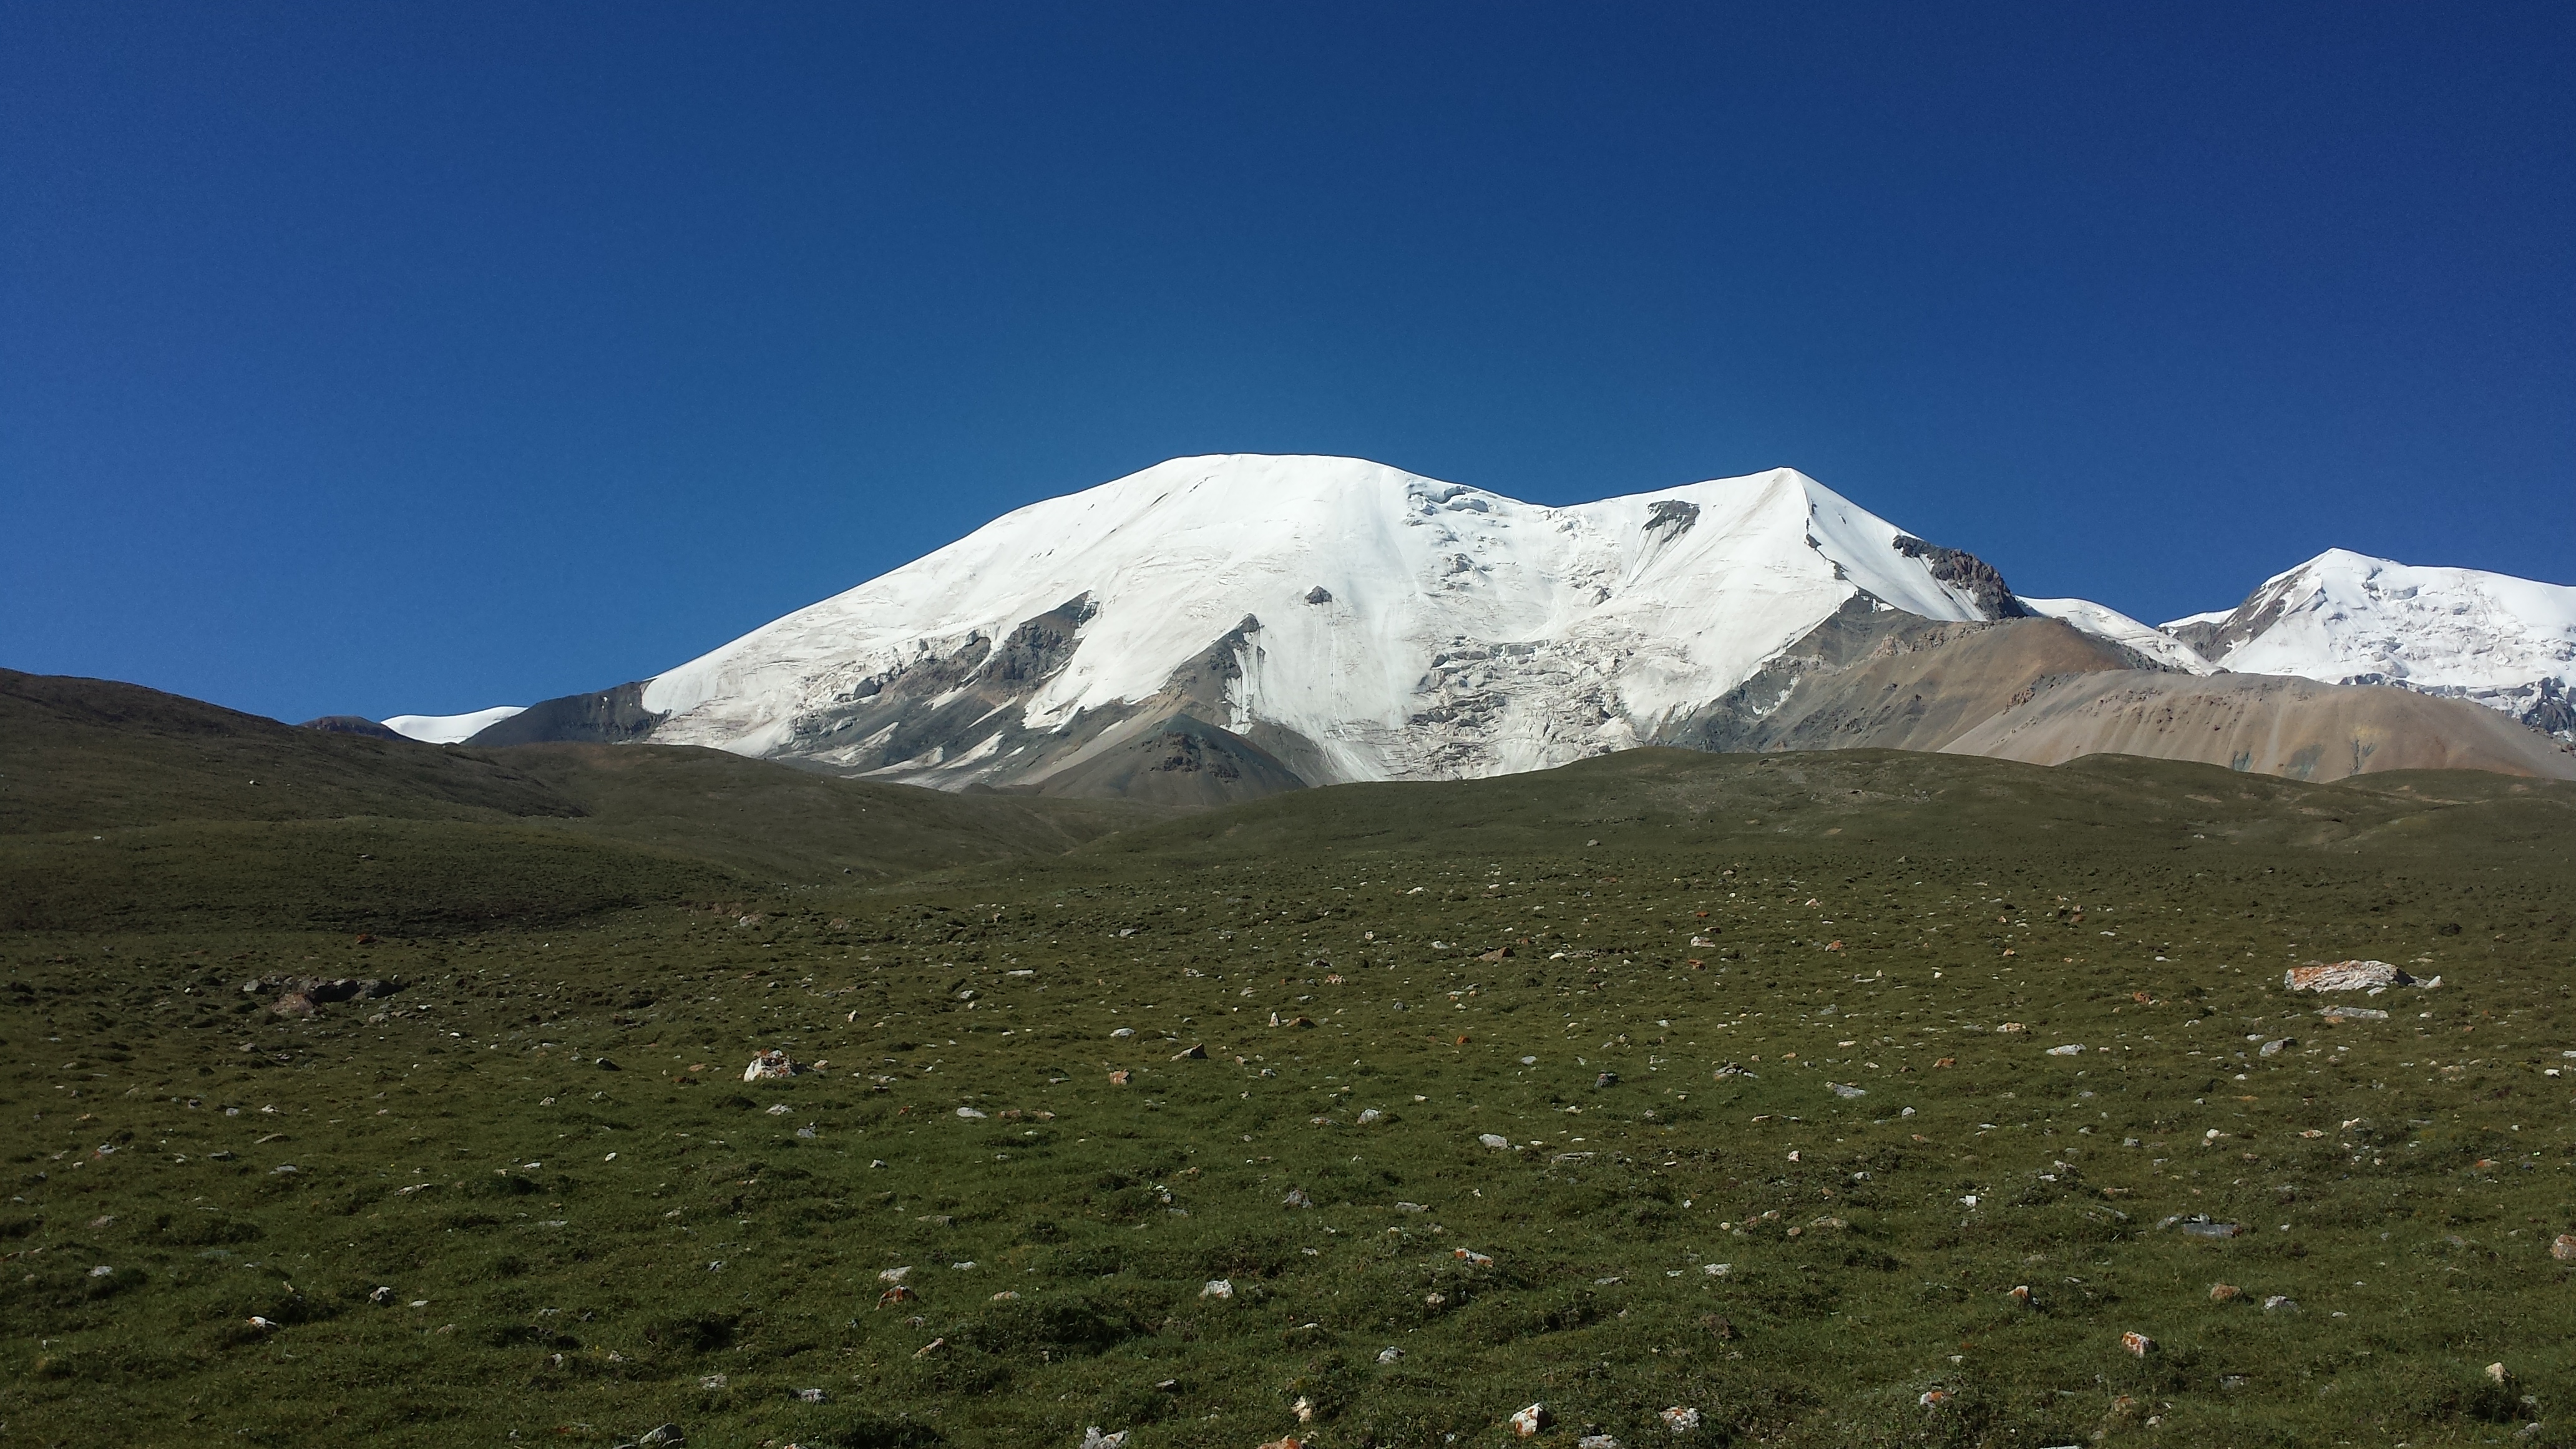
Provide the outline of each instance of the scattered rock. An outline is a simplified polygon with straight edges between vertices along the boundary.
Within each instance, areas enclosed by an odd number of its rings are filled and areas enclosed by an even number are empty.
[[[2283,983],[2286,990],[2319,992],[2382,989],[2413,984],[2415,979],[2393,965],[2375,960],[2348,960],[2339,962],[2290,968],[2285,972]]]
[[[2550,1249],[2552,1257],[2560,1261],[2576,1261],[2576,1233],[2564,1233],[2557,1236],[2553,1242]]]
[[[1512,957],[1514,953],[1512,946],[1504,945],[1480,954],[1476,959],[1486,963],[1498,963]]]
[[[1125,1039],[1132,1038],[1137,1034],[1132,1027],[1121,1027],[1112,1031],[1111,1035],[1113,1039]]]
[[[2258,1049],[2258,1055],[2264,1058],[2274,1057],[2299,1044],[2295,1038],[2285,1037],[2264,1042]]]
[[[2203,1215],[2195,1215],[2190,1217],[2179,1219],[2176,1224],[2184,1235],[2216,1239],[2228,1239],[2242,1235],[2245,1230],[2242,1224],[2215,1221]]]
[[[395,1290],[389,1286],[379,1286],[370,1293],[368,1301],[373,1304],[381,1306],[388,1305],[394,1302],[397,1296]]]
[[[1401,1360],[1404,1356],[1404,1352],[1399,1348],[1390,1346],[1380,1350],[1376,1357],[1376,1361],[1381,1364],[1390,1364]]]
[[[1207,1060],[1207,1053],[1203,1045],[1194,1044],[1174,1055],[1171,1059],[1175,1061],[1192,1060]]]
[[[2071,1057],[2082,1054],[2086,1049],[2083,1044],[2065,1044],[2047,1049],[2046,1055]]]
[[[1597,1074],[1595,1084],[1597,1089],[1606,1089],[1617,1085],[1619,1081],[1618,1075],[1614,1072],[1604,1072]]]
[[[595,1058],[593,1065],[596,1069],[608,1071],[621,1071],[622,1067],[611,1059],[604,1057]]]
[[[1866,1090],[1852,1084],[1828,1082],[1827,1086],[1837,1097],[1848,1100],[1866,1096]]]
[[[2208,1296],[2213,1303],[2226,1303],[2240,1300],[2247,1296],[2241,1288],[2235,1285],[2224,1283],[2217,1283],[2210,1288]]]
[[[2015,1022],[2005,1022],[1995,1029],[2000,1033],[2011,1034],[2026,1033],[2029,1029],[2026,1024]]]
[[[2287,1295],[2272,1295],[2265,1298],[2261,1307],[2267,1312],[2279,1311],[2286,1312],[2299,1312],[2299,1305]]]
[[[1510,1148],[1510,1143],[1507,1138],[1497,1134],[1487,1133],[1479,1135],[1478,1142],[1486,1148],[1494,1150],[1504,1150]]]
[[[1423,1213],[1429,1211],[1428,1205],[1406,1201],[1399,1201],[1392,1205],[1398,1211],[1412,1213]]]
[[[1378,1108],[1368,1108],[1359,1113],[1356,1120],[1358,1125],[1372,1125],[1384,1119],[1384,1113]]]
[[[263,1332],[272,1331],[279,1327],[277,1323],[262,1316],[254,1314],[247,1319],[248,1326]]]
[[[783,1051],[773,1049],[760,1052],[753,1057],[743,1073],[742,1080],[747,1083],[768,1080],[782,1080],[792,1077],[797,1069],[791,1058]]]
[[[917,1294],[906,1285],[897,1284],[882,1292],[877,1307],[883,1308],[914,1300]]]
[[[2507,1382],[2510,1376],[2505,1365],[2500,1361],[2489,1364],[2484,1371],[2485,1375],[2491,1382],[2501,1385]]]
[[[1493,1267],[1495,1259],[1490,1255],[1461,1247],[1454,1250],[1454,1255],[1457,1260],[1464,1261],[1474,1267],[1485,1268]]]
[[[729,1376],[722,1373],[704,1375],[699,1381],[700,1389],[708,1391],[723,1391],[729,1386]]]
[[[1294,1436],[1285,1436],[1280,1439],[1262,1444],[1259,1449],[1306,1449],[1302,1442]]]
[[[917,1358],[926,1357],[945,1347],[945,1337],[937,1337],[915,1351],[913,1356]]]
[[[1579,1436],[1576,1442],[1576,1449],[1621,1449],[1620,1441],[1613,1436],[1605,1433],[1597,1433]]]
[[[1694,1407],[1674,1406],[1660,1411],[1659,1418],[1669,1430],[1677,1434],[1693,1432],[1699,1428],[1701,1423],[1700,1411]]]
[[[958,1118],[968,1120],[983,1120],[987,1118],[988,1114],[972,1107],[960,1107],[956,1109],[955,1114]]]
[[[1201,1291],[1199,1297],[1229,1300],[1236,1295],[1234,1288],[1229,1279],[1207,1280]]]
[[[2317,1015],[2331,1023],[2349,1020],[2387,1020],[2391,1015],[2385,1010],[2343,1006],[2333,1006],[2319,1010]]]
[[[1124,1086],[1130,1084],[1132,1077],[1132,1073],[1124,1069],[1112,1071],[1108,1075],[1108,1081],[1113,1085]]]
[[[1541,1403],[1533,1403],[1513,1413],[1509,1421],[1516,1435],[1523,1438],[1533,1437],[1554,1424],[1554,1415]]]
[[[686,1444],[685,1432],[676,1423],[666,1423],[644,1433],[637,1442],[642,1449],[678,1449]]]
[[[1311,1399],[1301,1395],[1291,1406],[1291,1411],[1301,1424],[1308,1424],[1313,1422],[1317,1415],[1317,1410]]]
[[[827,1396],[824,1389],[818,1387],[795,1389],[792,1394],[800,1402],[817,1404],[826,1402]]]
[[[1127,1429],[1105,1434],[1098,1426],[1091,1426],[1086,1429],[1080,1449],[1122,1449],[1127,1442],[1131,1431]]]
[[[1283,1200],[1283,1205],[1292,1208],[1305,1209],[1314,1206],[1311,1197],[1301,1188],[1292,1188]]]
[[[2120,1341],[2122,1348],[2133,1356],[2143,1358],[2149,1355],[2156,1347],[2154,1339],[2132,1330],[2122,1333]]]

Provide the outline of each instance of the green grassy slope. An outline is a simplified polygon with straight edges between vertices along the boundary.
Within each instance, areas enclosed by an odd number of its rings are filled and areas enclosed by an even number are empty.
[[[316,732],[129,685],[0,671],[0,929],[306,928],[417,932],[479,928],[503,920],[554,922],[650,900],[729,900],[782,883],[872,881],[1064,849],[1158,812],[1116,803],[945,794],[909,787],[845,781],[702,749],[546,745],[487,752]]]
[[[82,1442],[104,1423],[141,1442],[623,1443],[669,1419],[699,1445],[1077,1445],[1085,1425],[1136,1431],[1130,1446],[1513,1444],[1508,1414],[1544,1402],[1550,1443],[2053,1444],[2569,1443],[2571,1264],[2549,1247],[2576,1227],[2576,860],[2565,787],[2432,775],[2326,788],[2116,759],[2059,769],[1885,754],[1743,760],[1641,752],[1540,777],[1310,792],[903,884],[775,890],[710,912],[667,899],[588,920],[390,938],[225,925],[0,933],[0,1111],[15,1123],[0,1291],[0,1418],[30,1443]],[[2282,990],[2284,965],[2350,955],[2393,961],[2443,984],[2323,1001]],[[281,1018],[251,982],[309,973],[404,978],[401,995]],[[742,1084],[743,1061],[774,1046],[820,1067],[787,1083]]]
[[[577,808],[546,786],[481,756],[420,744],[313,731],[128,684],[0,670],[0,836],[162,824],[180,820],[291,820],[370,815],[420,819],[572,814]]]
[[[1136,804],[992,794],[952,794],[915,787],[846,780],[696,747],[544,744],[491,751],[499,765],[543,782],[580,808],[583,818],[568,825],[575,833],[714,860],[767,881],[880,880],[1022,855],[1057,853],[1124,827],[1162,819],[1171,812]]]

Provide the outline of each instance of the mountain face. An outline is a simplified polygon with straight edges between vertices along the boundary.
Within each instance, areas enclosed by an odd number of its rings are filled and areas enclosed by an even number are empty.
[[[403,734],[495,745],[567,740],[702,745],[838,774],[933,786],[1208,804],[1351,780],[1467,778],[1539,769],[1649,743],[1717,750],[1952,747],[2071,678],[2111,674],[2188,678],[2275,664],[2239,662],[2266,640],[2304,639],[2309,597],[2276,579],[2236,614],[2157,630],[2087,600],[2021,600],[1982,559],[1917,538],[1790,469],[1558,509],[1350,458],[1239,456],[1185,458],[1008,514],[955,543],[648,680],[476,716],[387,720]],[[2454,701],[2411,712],[2318,701],[2325,693],[2212,694],[2289,719],[2319,721],[2317,749],[2365,768],[2446,754],[2381,750],[2378,720],[2479,740],[2487,724]],[[2426,604],[2380,634],[2433,640],[2441,618],[2462,680],[2502,655],[2476,646],[2502,610],[2469,621]],[[2160,745],[2184,757],[2282,773],[2300,749],[2218,749],[2234,736],[2216,727]],[[2070,724],[2061,692],[2046,730],[2019,729],[2010,748],[2045,751],[2110,727]],[[2514,660],[2547,654],[2545,631]]]
[[[1175,460],[1075,495],[1028,506],[923,559],[769,625],[644,684],[639,705],[659,718],[651,737],[925,783],[1043,783],[1163,720],[1181,715],[1247,739],[1307,782],[1479,776],[1542,768],[1638,744],[1732,688],[1853,601],[1931,621],[1977,622],[2022,613],[1999,576],[1973,557],[1919,540],[1788,469],[1565,508],[1544,507],[1350,458],[1224,456]]]
[[[2331,683],[2388,684],[2436,696],[2466,699],[2504,712],[2545,733],[2576,740],[2576,710],[2568,695],[2576,674],[2576,589],[2469,569],[2416,567],[2337,549],[2268,580],[2233,611],[2197,615],[2165,624],[2162,630],[2231,672],[2297,676]]]

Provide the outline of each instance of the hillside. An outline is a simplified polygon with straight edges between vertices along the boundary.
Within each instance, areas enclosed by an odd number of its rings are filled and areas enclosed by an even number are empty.
[[[507,768],[599,813],[577,817],[185,823],[0,839],[11,850],[115,862],[123,906],[0,932],[0,1105],[19,1125],[0,1316],[14,1432],[56,1443],[107,1421],[136,1442],[631,1443],[671,1423],[694,1445],[1079,1446],[1094,1426],[1140,1449],[1515,1443],[1511,1415],[1543,1410],[1541,1444],[2060,1444],[2551,1443],[2576,1239],[2566,1098],[2576,785],[2471,772],[2383,773],[2326,785],[2116,756],[2059,767],[1891,750],[1724,756],[1653,748],[1502,779],[1334,786],[1173,817],[1081,844],[865,885],[773,885],[585,872],[584,860],[710,869],[581,833],[614,818],[649,833],[752,819],[777,800],[795,859],[882,848],[837,792],[723,755],[606,747],[507,752]],[[490,907],[524,861],[599,891],[579,916]],[[2285,968],[2356,957],[2406,973],[2377,994],[2288,992]],[[805,1070],[746,1082],[752,1052],[775,1049]],[[272,893],[318,883],[331,898],[281,910]]]

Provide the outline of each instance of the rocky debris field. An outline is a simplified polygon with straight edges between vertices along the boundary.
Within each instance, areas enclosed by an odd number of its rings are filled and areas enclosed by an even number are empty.
[[[2576,1443],[2575,892],[2566,858],[2521,839],[2426,852],[1981,832],[1948,850],[1870,841],[1863,826],[1729,834],[1569,803],[1559,829],[1373,845],[1347,821],[1262,845],[1079,854],[881,888],[636,907],[567,923],[376,939],[296,929],[0,934],[0,1094],[11,1175],[0,1220],[0,1414],[13,1441],[458,1444],[1342,1446],[1346,1445]],[[2355,990],[2290,989],[2301,967],[2352,962]]]

